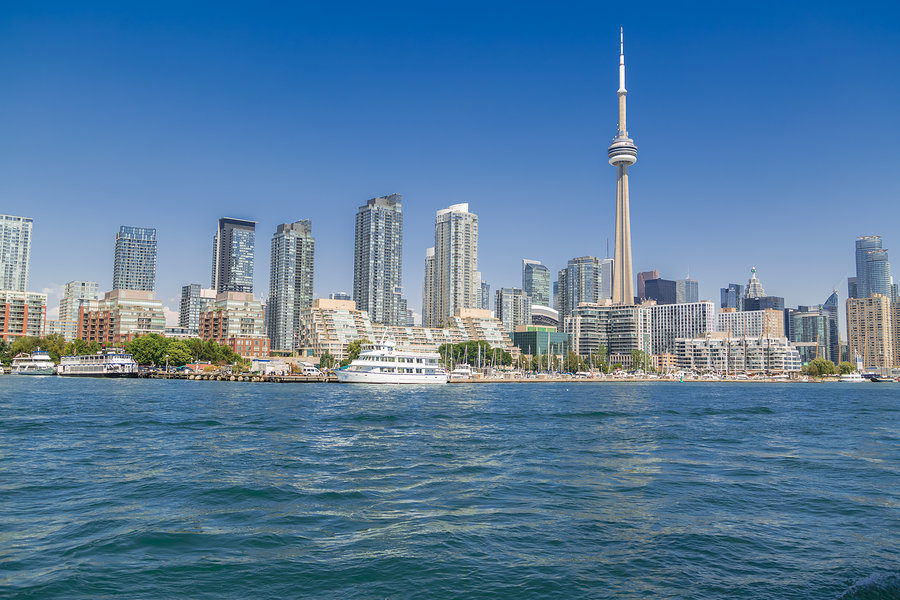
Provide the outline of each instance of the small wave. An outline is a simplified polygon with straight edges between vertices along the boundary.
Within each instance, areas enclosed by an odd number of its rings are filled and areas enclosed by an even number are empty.
[[[564,418],[596,418],[619,417],[625,417],[630,415],[624,412],[610,411],[588,411],[586,412],[581,412],[551,413],[551,417]]]
[[[854,583],[838,597],[838,600],[893,600],[900,597],[900,574],[896,573],[877,573],[859,580]]]
[[[748,415],[763,414],[774,414],[774,411],[770,408],[766,406],[756,406],[754,407],[730,408],[726,409],[710,408],[704,408],[694,412],[694,416],[710,416],[733,415],[740,415],[744,414]]]

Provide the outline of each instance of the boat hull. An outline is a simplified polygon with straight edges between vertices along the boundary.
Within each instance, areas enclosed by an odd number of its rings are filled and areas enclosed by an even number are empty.
[[[376,373],[361,371],[337,370],[336,375],[339,383],[393,384],[444,384],[448,381],[445,373],[431,374],[399,373]]]
[[[16,375],[55,375],[56,372],[55,368],[49,368],[37,369],[17,370],[13,370],[11,374]]]
[[[138,378],[138,372],[130,373],[73,373],[69,372],[65,373],[60,372],[59,375],[65,377],[81,377],[104,378]]]

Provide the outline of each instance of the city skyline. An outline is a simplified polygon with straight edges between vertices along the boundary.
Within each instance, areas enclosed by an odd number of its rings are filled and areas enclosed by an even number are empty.
[[[636,91],[630,107],[640,122],[642,156],[632,215],[635,272],[656,267],[665,278],[680,279],[689,272],[700,284],[701,298],[716,300],[717,290],[731,281],[744,281],[749,266],[757,265],[769,290],[793,305],[817,303],[833,289],[846,298],[846,279],[855,273],[847,248],[860,235],[882,234],[889,249],[898,218],[889,209],[898,187],[887,166],[896,163],[896,116],[886,108],[896,103],[896,83],[876,76],[899,50],[891,23],[825,8],[819,20],[798,30],[796,16],[776,9],[769,25],[759,12],[716,23],[727,32],[744,23],[749,31],[728,41],[694,12],[661,36],[659,24],[624,14],[599,14],[588,30],[573,22],[578,13],[553,12],[552,26],[535,36],[536,14],[526,13],[513,25],[499,28],[496,42],[482,44],[459,58],[462,67],[486,57],[495,59],[468,81],[445,59],[440,43],[478,33],[463,25],[429,43],[414,29],[422,23],[413,14],[399,29],[423,53],[420,66],[442,66],[438,75],[467,95],[490,76],[511,89],[543,79],[563,85],[566,95],[541,90],[530,103],[498,118],[511,99],[493,85],[460,115],[417,87],[411,90],[425,108],[408,123],[377,99],[367,98],[370,113],[386,126],[364,126],[355,137],[393,132],[398,143],[386,161],[347,151],[347,130],[333,129],[335,120],[325,113],[319,134],[332,128],[338,135],[311,160],[297,162],[302,137],[287,146],[253,104],[244,108],[235,94],[242,83],[267,84],[276,67],[298,59],[254,37],[248,41],[248,66],[267,56],[258,79],[244,70],[197,82],[196,92],[231,91],[212,103],[208,125],[216,124],[225,111],[257,125],[261,133],[242,145],[222,146],[241,132],[227,126],[215,136],[205,127],[173,127],[196,108],[179,93],[174,122],[157,111],[167,104],[158,95],[136,98],[146,72],[137,40],[151,44],[161,33],[151,25],[141,27],[131,42],[106,25],[74,17],[38,56],[0,66],[15,84],[33,84],[32,73],[43,71],[50,87],[62,84],[65,73],[55,68],[63,51],[77,61],[93,55],[100,41],[123,49],[121,64],[110,66],[121,77],[121,92],[158,124],[141,157],[127,151],[115,157],[89,144],[73,163],[89,180],[54,159],[70,151],[74,132],[90,125],[110,149],[122,149],[146,132],[138,119],[101,100],[95,110],[74,100],[48,113],[50,123],[62,132],[52,147],[43,143],[44,130],[22,106],[45,107],[47,98],[33,85],[17,85],[1,121],[12,133],[2,150],[10,171],[0,190],[9,205],[3,212],[35,218],[29,289],[49,292],[48,310],[55,313],[61,287],[69,280],[94,280],[110,290],[108,239],[120,225],[136,223],[159,230],[158,295],[175,318],[181,286],[205,280],[213,221],[227,214],[256,221],[264,233],[281,223],[308,217],[320,233],[314,297],[352,287],[350,234],[354,210],[363,199],[394,190],[404,194],[407,255],[415,258],[430,242],[429,214],[451,204],[467,200],[481,221],[479,269],[494,289],[519,285],[518,262],[525,257],[542,261],[554,273],[574,256],[604,256],[614,234],[614,177],[602,156],[611,128],[609,91],[619,24],[629,30],[629,76]],[[847,136],[861,126],[871,137],[876,156],[866,179],[866,203],[886,218],[874,226],[867,212],[833,215],[853,203],[858,187],[836,155]],[[774,122],[809,159],[794,161],[787,186],[761,154],[767,124]],[[711,133],[705,146],[714,150],[700,191],[689,174],[694,165],[678,149],[701,117]],[[197,65],[198,48],[177,35],[162,60],[188,59],[172,76],[154,73],[170,91]],[[546,219],[528,239],[518,234],[560,193],[572,215],[593,214],[597,219]],[[12,14],[8,23],[8,45],[49,35],[51,25]],[[293,132],[323,110],[317,101],[274,114],[279,127]],[[410,306],[420,313],[421,259],[406,260],[402,278]],[[548,58],[529,63],[536,74],[526,75],[502,53],[503,43],[533,57],[539,48]],[[843,117],[849,88],[861,93],[868,110],[851,126]],[[78,256],[63,254],[54,240],[68,227],[78,228],[82,242]],[[752,211],[774,211],[784,218],[765,221],[766,245],[734,242],[761,233]],[[258,296],[268,287],[268,257],[257,247],[254,286]],[[784,265],[800,243],[815,244],[815,257],[800,269]],[[338,20],[338,31],[355,32],[364,48],[377,39],[370,27]],[[101,71],[84,70],[84,93],[102,92],[109,80]],[[258,30],[292,37],[303,24],[288,17],[284,29],[267,20]],[[520,146],[522,124],[530,122],[545,143]],[[445,115],[412,137],[408,125],[429,113]],[[389,77],[404,78],[384,60],[400,50],[386,50],[372,59]],[[287,161],[258,151],[264,139],[290,154],[291,175]],[[433,162],[403,152],[404,141],[420,154],[427,148],[441,148]],[[308,41],[330,61],[339,60],[319,35]],[[865,78],[879,93],[853,87],[845,65],[852,65],[853,80]],[[713,212],[696,236],[685,236],[702,212]],[[463,115],[493,127],[457,127]],[[213,48],[230,51],[226,41],[204,32]],[[486,147],[463,161],[457,146]],[[285,94],[271,94],[277,109],[292,95],[289,81]],[[89,25],[98,29],[94,44],[79,35]],[[789,97],[773,106],[770,85]],[[330,80],[320,90],[331,98],[339,85]],[[337,169],[354,173],[349,184],[335,178]],[[723,199],[735,207],[737,218],[725,218]],[[118,128],[96,121],[102,108]],[[150,166],[160,181],[143,185]],[[173,16],[163,12],[149,23],[163,24]],[[505,160],[496,160],[501,147],[515,150]],[[801,210],[809,235],[795,226]],[[81,211],[78,204],[88,202],[97,210]],[[345,116],[346,107],[338,106],[333,117]],[[825,47],[829,62],[815,58]],[[547,151],[548,145],[562,149],[562,156]],[[342,45],[343,57],[357,56]],[[812,203],[827,210],[806,211]],[[216,151],[204,159],[202,147]]]

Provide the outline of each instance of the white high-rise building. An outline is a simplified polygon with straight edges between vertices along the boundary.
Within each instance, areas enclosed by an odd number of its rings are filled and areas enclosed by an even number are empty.
[[[470,212],[468,203],[460,203],[441,210],[437,211],[435,225],[434,268],[434,314],[430,316],[429,326],[440,326],[455,314],[457,309],[477,307],[481,286],[476,286],[478,267],[478,216]]]
[[[403,223],[401,194],[392,194],[387,196],[372,198],[357,210],[355,226],[354,276],[353,297],[359,309],[367,311],[373,322],[397,326],[400,321],[400,314],[402,255],[402,229]]]
[[[5,290],[25,292],[28,284],[31,238],[33,222],[33,218],[8,215],[0,215],[0,290]]]
[[[710,301],[676,304],[648,304],[643,307],[650,314],[651,354],[673,353],[675,349],[675,339],[680,338],[697,338],[715,330],[715,304]]]
[[[270,291],[266,309],[266,326],[272,349],[286,351],[294,350],[299,344],[301,313],[312,305],[313,295],[314,261],[315,242],[311,230],[311,222],[307,219],[288,224],[279,224],[271,242],[270,280]]]

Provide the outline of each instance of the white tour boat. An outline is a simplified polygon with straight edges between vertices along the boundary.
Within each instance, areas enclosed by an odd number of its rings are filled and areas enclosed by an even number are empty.
[[[842,382],[857,383],[866,382],[867,380],[861,376],[859,372],[853,372],[849,374],[845,374],[841,375],[839,381]]]
[[[22,375],[51,375],[55,374],[55,365],[47,351],[37,350],[30,354],[26,353],[21,353],[14,357],[11,364],[11,374]]]
[[[447,372],[439,365],[440,355],[435,353],[396,349],[393,343],[384,341],[378,344],[364,345],[358,358],[345,368],[336,371],[338,382],[343,383],[443,384],[447,382]]]
[[[66,356],[62,357],[57,371],[59,375],[66,376],[99,377],[138,377],[138,366],[131,354],[124,353],[122,349],[110,349],[106,351],[90,355],[72,356]]]

